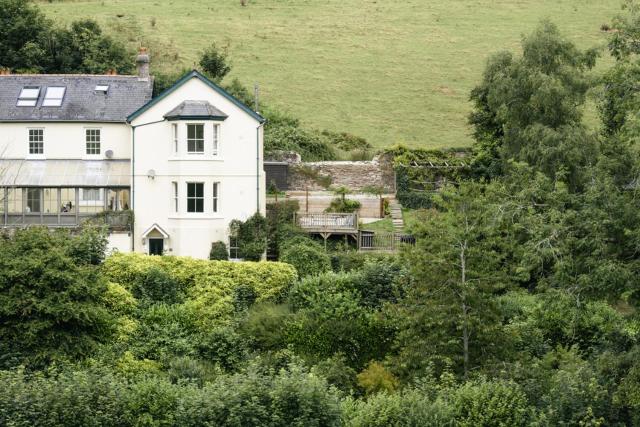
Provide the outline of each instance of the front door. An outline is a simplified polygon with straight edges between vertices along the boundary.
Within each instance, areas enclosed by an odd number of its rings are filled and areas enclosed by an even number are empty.
[[[149,255],[162,255],[163,253],[164,239],[160,238],[149,238]]]

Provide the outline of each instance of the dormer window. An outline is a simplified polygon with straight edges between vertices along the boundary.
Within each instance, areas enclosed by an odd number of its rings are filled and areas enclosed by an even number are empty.
[[[26,86],[28,87],[23,87],[18,97],[17,106],[29,106],[31,107],[36,106],[40,91],[40,88],[35,86]]]
[[[96,85],[95,87],[95,91],[98,92],[105,94],[107,93],[109,89],[109,85]]]
[[[62,103],[66,89],[65,87],[48,87],[46,91],[44,99],[41,105],[45,107],[48,106],[55,106],[59,107]]]

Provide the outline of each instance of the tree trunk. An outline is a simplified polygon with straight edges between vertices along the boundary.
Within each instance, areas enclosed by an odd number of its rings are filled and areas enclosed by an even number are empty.
[[[461,246],[460,255],[461,281],[461,295],[462,303],[463,325],[462,329],[463,339],[463,356],[464,378],[468,379],[469,363],[469,325],[468,323],[469,307],[466,303],[466,253],[467,241],[465,240]]]

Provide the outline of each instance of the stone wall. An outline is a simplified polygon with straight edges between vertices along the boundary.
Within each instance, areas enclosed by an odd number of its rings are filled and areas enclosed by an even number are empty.
[[[393,168],[393,159],[389,156],[379,156],[370,161],[335,161],[313,162],[289,162],[288,191],[321,191],[333,186],[345,186],[355,192],[362,191],[364,187],[369,186],[383,187],[387,193],[395,193],[395,176]]]

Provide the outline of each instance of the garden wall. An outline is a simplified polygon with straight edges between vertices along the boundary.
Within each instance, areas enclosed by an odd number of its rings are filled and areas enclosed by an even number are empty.
[[[372,161],[334,161],[312,162],[290,162],[288,174],[288,191],[321,191],[333,186],[345,186],[356,192],[361,191],[368,186],[375,186],[384,188],[387,193],[395,193],[395,179],[392,157],[387,155],[376,156]]]

